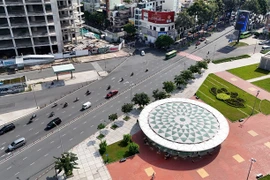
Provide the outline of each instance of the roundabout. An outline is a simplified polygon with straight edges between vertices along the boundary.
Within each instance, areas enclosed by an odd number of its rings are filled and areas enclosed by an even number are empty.
[[[208,105],[194,100],[178,98],[170,98],[162,100],[156,101],[143,108],[138,120],[141,128],[146,137],[146,143],[150,143],[161,151],[169,153],[171,155],[177,155],[183,157],[201,156],[211,152],[223,142],[227,138],[229,131],[229,126],[227,121],[223,115],[220,112]]]

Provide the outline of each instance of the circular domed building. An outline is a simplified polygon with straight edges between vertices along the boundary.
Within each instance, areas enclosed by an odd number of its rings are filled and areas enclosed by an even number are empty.
[[[194,100],[178,98],[169,98],[153,102],[146,106],[141,112],[138,120],[141,128],[150,143],[161,151],[166,152],[172,155],[176,155],[184,158],[186,157],[201,156],[211,152],[223,142],[227,138],[229,131],[228,123],[224,116],[219,111],[208,105]]]

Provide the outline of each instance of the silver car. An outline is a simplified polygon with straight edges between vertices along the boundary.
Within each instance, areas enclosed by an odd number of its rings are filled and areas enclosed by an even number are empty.
[[[9,152],[14,150],[24,145],[25,145],[26,141],[27,140],[23,137],[22,137],[18,139],[13,142],[9,145],[7,150],[9,151]]]

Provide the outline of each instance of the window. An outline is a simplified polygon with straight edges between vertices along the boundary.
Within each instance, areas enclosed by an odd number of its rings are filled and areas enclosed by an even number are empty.
[[[152,30],[152,26],[150,24],[150,30]]]
[[[168,27],[168,30],[170,30],[170,27]]]
[[[156,27],[152,27],[154,28],[152,29],[156,31]]]
[[[171,27],[173,30],[174,26],[174,25],[172,25]]]
[[[165,31],[165,28],[160,28],[160,31]]]

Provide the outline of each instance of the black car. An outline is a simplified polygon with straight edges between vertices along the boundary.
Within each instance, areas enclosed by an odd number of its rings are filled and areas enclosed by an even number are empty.
[[[13,130],[14,128],[15,130],[15,125],[12,123],[9,124],[4,126],[0,129],[0,135],[4,135],[3,134]]]
[[[61,124],[62,120],[58,117],[54,119],[48,123],[46,128],[45,129],[46,131],[51,129]]]

